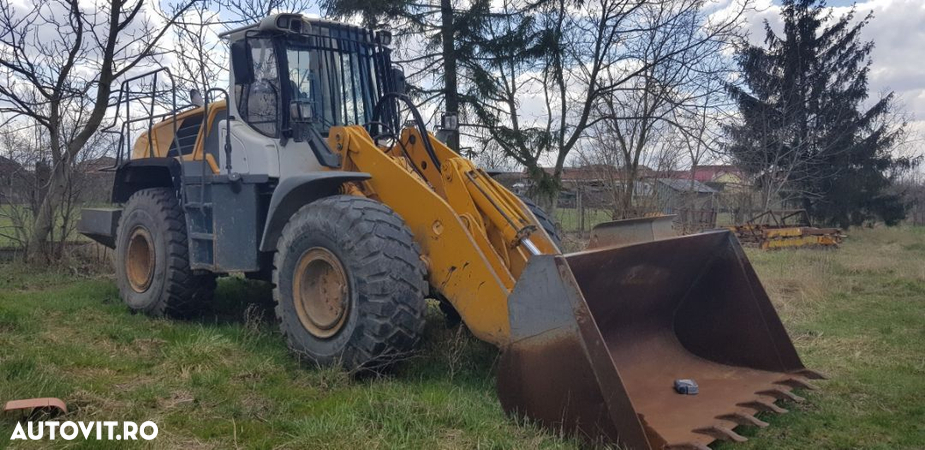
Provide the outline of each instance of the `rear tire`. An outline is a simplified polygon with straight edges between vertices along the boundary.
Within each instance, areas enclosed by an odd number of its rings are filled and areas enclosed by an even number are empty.
[[[276,313],[290,349],[320,365],[340,364],[347,370],[382,370],[413,350],[423,332],[426,288],[425,271],[418,247],[403,220],[386,205],[361,197],[340,195],[322,199],[304,206],[289,219],[277,244],[273,276]]]
[[[214,273],[194,274],[189,264],[186,226],[183,213],[174,191],[167,188],[153,188],[137,191],[126,203],[119,221],[115,255],[115,270],[117,282],[122,299],[133,312],[140,312],[153,316],[186,317],[211,302],[216,284]]]

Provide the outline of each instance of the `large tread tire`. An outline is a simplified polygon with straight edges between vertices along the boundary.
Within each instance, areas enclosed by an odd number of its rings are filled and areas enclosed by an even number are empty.
[[[211,302],[216,285],[215,275],[210,273],[196,273],[190,268],[186,225],[183,212],[174,190],[167,188],[151,188],[138,191],[126,203],[119,222],[115,255],[115,268],[117,283],[122,299],[132,311],[158,317],[166,316],[184,318],[195,314]],[[142,293],[132,287],[128,279],[126,260],[131,233],[139,227],[145,229],[152,241],[150,245],[154,251],[154,263],[153,274],[147,287]]]
[[[350,371],[360,372],[385,370],[414,350],[423,332],[425,321],[426,272],[419,248],[402,218],[384,204],[361,197],[340,195],[318,200],[303,207],[292,216],[282,231],[274,261],[273,282],[277,317],[290,349],[321,366],[339,365]],[[295,304],[294,285],[295,272],[301,258],[310,250],[319,247],[332,253],[343,267],[347,280],[347,315],[339,329],[331,336],[319,337],[308,330],[299,317]]]
[[[518,195],[518,196],[538,220],[540,225],[546,232],[549,235],[553,242],[557,247],[561,247],[561,240],[554,222],[550,216],[539,206],[537,204],[527,197]]]

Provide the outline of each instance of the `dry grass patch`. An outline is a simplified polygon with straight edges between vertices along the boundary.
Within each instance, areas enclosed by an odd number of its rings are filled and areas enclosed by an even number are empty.
[[[291,356],[276,328],[268,287],[238,278],[221,279],[213,310],[194,321],[157,320],[131,314],[121,305],[112,279],[77,277],[67,271],[42,272],[16,266],[1,266],[0,271],[0,400],[44,396],[62,397],[72,408],[69,420],[155,420],[161,430],[157,440],[136,447],[160,449],[481,448],[518,449],[523,448],[578,449],[582,444],[557,432],[505,416],[498,402],[494,384],[498,350],[473,338],[464,328],[448,327],[436,307],[430,308],[422,349],[386,378],[356,378],[334,368],[321,369]],[[807,366],[832,375],[803,405],[786,405],[791,414],[762,417],[774,424],[765,430],[741,430],[752,439],[744,444],[716,446],[726,449],[925,449],[925,274],[925,229],[854,229],[839,250],[747,251]],[[26,448],[122,448],[118,443],[56,441],[22,445]],[[0,417],[0,435],[10,436],[16,419]],[[562,247],[573,250],[583,246],[581,239],[569,240]]]

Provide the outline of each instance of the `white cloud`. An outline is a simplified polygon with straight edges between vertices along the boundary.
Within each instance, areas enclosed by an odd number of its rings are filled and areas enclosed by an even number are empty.
[[[879,98],[882,93],[895,92],[899,104],[903,106],[912,121],[910,130],[925,137],[925,49],[925,3],[921,0],[859,0],[856,5],[855,20],[862,20],[869,12],[874,15],[862,32],[862,40],[875,42],[871,56],[872,62],[869,80],[869,90],[872,101]],[[765,39],[764,21],[768,22],[775,32],[780,32],[783,26],[780,16],[779,0],[757,0],[756,9],[749,21],[750,42],[761,45]],[[851,8],[851,2],[836,0],[830,2],[835,17],[847,14]]]
[[[858,16],[862,17],[869,12],[873,12],[873,17],[863,31],[863,38],[874,41],[873,60],[870,76],[870,92],[874,98],[880,93],[895,92],[899,102],[914,121],[911,125],[911,131],[925,136],[925,54],[925,3],[920,0],[869,0],[858,4]],[[837,12],[846,12],[848,7],[835,8]]]

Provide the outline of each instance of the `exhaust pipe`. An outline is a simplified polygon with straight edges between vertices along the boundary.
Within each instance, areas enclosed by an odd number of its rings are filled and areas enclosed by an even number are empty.
[[[799,400],[792,388],[812,388],[807,379],[822,377],[804,367],[768,297],[734,235],[725,230],[560,255],[533,256],[509,299],[511,342],[502,353],[498,382],[499,397],[506,412],[534,419],[549,427],[581,435],[590,440],[618,443],[632,449],[703,448],[716,439],[739,441],[746,439],[732,430],[739,425],[767,425],[754,416],[759,411],[785,412],[774,401],[781,399]],[[699,386],[697,395],[684,395],[674,389],[677,380],[692,380]]]

